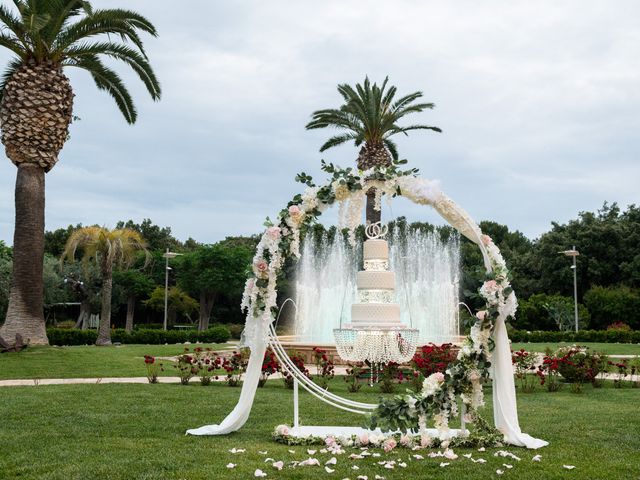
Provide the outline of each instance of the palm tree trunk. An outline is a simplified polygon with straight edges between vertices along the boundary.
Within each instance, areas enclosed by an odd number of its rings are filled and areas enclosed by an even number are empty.
[[[13,272],[7,313],[4,325],[0,329],[0,336],[10,343],[14,341],[16,334],[20,334],[26,343],[48,345],[43,310],[43,267],[44,245],[45,170],[36,164],[23,163],[18,166],[15,191],[15,226],[13,248]]]
[[[111,333],[110,329],[111,311],[112,283],[112,270],[113,266],[107,258],[104,258],[102,265],[102,280],[103,280],[101,296],[101,316],[99,326],[98,337],[95,344],[99,346],[110,345],[111,343]]]
[[[130,332],[133,330],[134,322],[134,316],[136,297],[132,295],[128,297],[127,306],[127,311],[125,327],[126,332]]]
[[[375,189],[371,188],[366,194],[366,225],[376,223],[381,221],[381,211],[375,210]]]

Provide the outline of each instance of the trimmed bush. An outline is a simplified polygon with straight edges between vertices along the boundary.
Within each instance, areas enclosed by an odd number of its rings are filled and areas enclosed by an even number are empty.
[[[116,329],[111,332],[112,342],[118,342],[124,344],[172,344],[188,342],[217,343],[227,342],[231,337],[230,330],[223,326],[216,326],[205,331],[189,330],[169,330],[143,329],[127,332],[123,329]],[[47,333],[50,344],[61,346],[94,344],[97,338],[97,332],[92,330],[68,329],[48,328]]]
[[[602,330],[583,330],[576,332],[544,331],[536,331],[514,330],[508,333],[512,342],[528,343],[546,343],[569,342],[589,342],[612,343],[640,343],[640,331]]]
[[[638,291],[624,286],[614,287],[606,287],[594,286],[584,294],[584,301],[592,315],[593,319],[592,324],[593,328],[605,328],[610,324],[614,322],[624,322],[634,329],[640,329],[640,295]]]

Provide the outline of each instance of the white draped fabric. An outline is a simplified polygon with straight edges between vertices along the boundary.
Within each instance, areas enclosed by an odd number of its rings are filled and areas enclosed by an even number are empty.
[[[241,393],[237,404],[230,414],[218,425],[207,425],[199,428],[187,430],[186,434],[195,435],[221,435],[230,433],[239,430],[246,422],[250,414],[262,369],[263,360],[267,346],[267,326],[255,319],[248,319],[248,324],[253,322],[254,331],[250,333],[250,337],[245,340],[251,351],[246,373],[244,377]],[[250,327],[246,330],[252,330]]]
[[[494,421],[495,426],[504,434],[506,443],[531,449],[536,449],[548,445],[547,441],[534,438],[522,432],[519,425],[518,419],[516,397],[510,346],[503,317],[499,317],[494,327],[493,339],[496,345],[492,355],[493,401]]]

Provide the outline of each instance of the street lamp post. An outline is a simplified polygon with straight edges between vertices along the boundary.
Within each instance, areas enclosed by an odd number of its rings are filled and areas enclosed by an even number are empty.
[[[164,311],[163,330],[167,331],[167,323],[168,301],[168,276],[171,269],[169,266],[169,259],[183,254],[172,252],[167,248],[163,256],[166,260],[165,271],[165,280]]]
[[[573,263],[571,267],[573,271],[574,283],[574,304],[575,326],[576,333],[579,329],[578,305],[577,286],[577,271],[576,258],[579,254],[574,244],[573,249],[560,252],[559,253],[573,258]]]

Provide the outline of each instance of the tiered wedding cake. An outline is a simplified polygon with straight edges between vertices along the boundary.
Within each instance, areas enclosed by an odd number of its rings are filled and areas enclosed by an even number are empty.
[[[388,244],[384,239],[374,238],[364,242],[363,248],[364,270],[357,273],[357,284],[359,303],[353,303],[351,313],[352,327],[358,329],[376,329],[405,328],[400,322],[400,306],[395,301],[395,273],[388,270],[389,264],[389,249]]]

